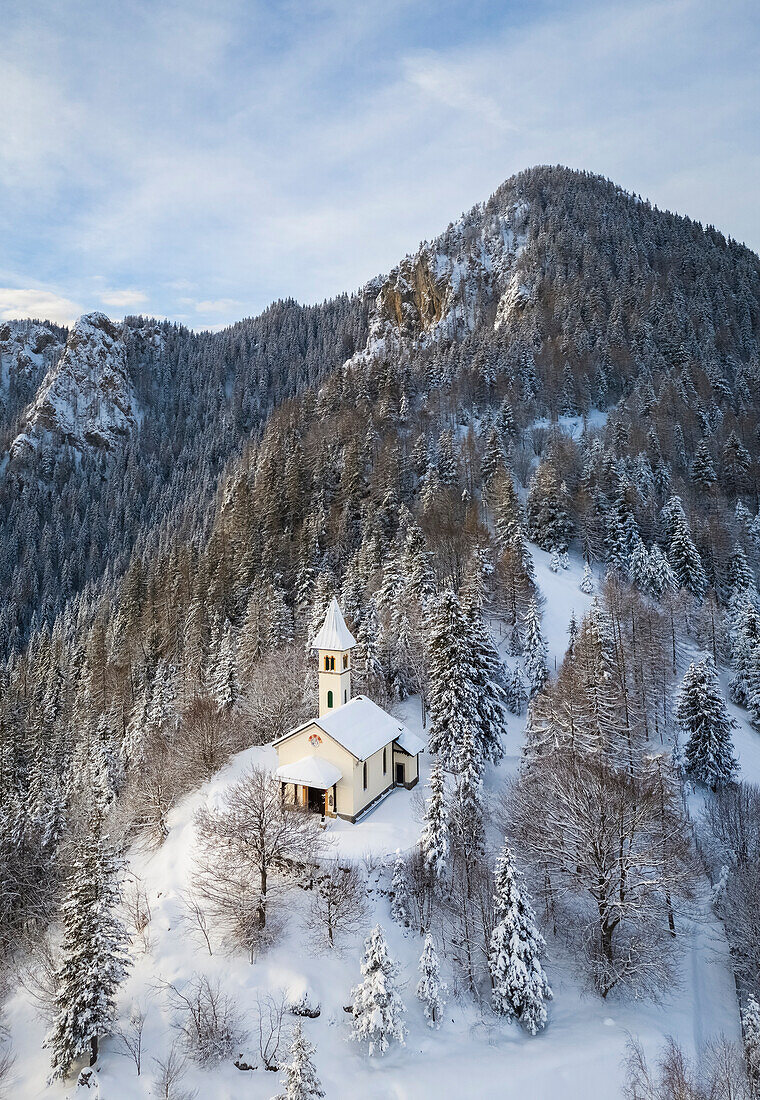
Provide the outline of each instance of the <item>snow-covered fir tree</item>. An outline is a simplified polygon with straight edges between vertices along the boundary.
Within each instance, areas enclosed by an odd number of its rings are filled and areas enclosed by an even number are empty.
[[[428,1027],[436,1029],[440,1028],[442,1011],[446,1003],[447,985],[441,981],[439,961],[432,936],[428,931],[426,935],[422,954],[420,958],[419,969],[421,975],[416,988],[416,995],[422,1004]]]
[[[526,689],[524,677],[518,664],[515,664],[511,673],[508,677],[506,690],[507,704],[508,708],[512,714],[518,716],[522,714],[528,697],[528,693]]]
[[[474,603],[466,609],[469,629],[468,634],[471,682],[475,693],[476,715],[478,731],[479,749],[483,758],[497,765],[502,759],[504,754],[503,739],[506,729],[505,711],[507,704],[505,685],[505,668],[500,658],[492,633],[484,621],[481,609]]]
[[[289,1059],[283,1067],[281,1083],[285,1090],[275,1100],[322,1100],[325,1094],[320,1082],[312,1059],[316,1049],[303,1033],[301,1022],[295,1023],[289,1050]]]
[[[704,491],[708,490],[718,481],[707,441],[703,438],[699,444],[691,468],[691,477],[695,484]]]
[[[536,601],[532,599],[529,605],[524,626],[524,663],[529,685],[529,693],[531,697],[542,689],[548,678],[547,656],[548,648],[542,633],[540,618]]]
[[[760,1004],[755,996],[750,993],[741,1016],[746,1062],[749,1077],[754,1089],[760,1088]]]
[[[559,551],[567,549],[573,529],[569,511],[567,488],[560,478],[554,463],[550,461],[542,461],[532,479],[527,500],[528,534],[542,549],[549,551]]]
[[[713,659],[708,656],[698,662],[692,662],[682,681],[676,703],[675,718],[686,738],[684,749],[685,771],[689,776],[715,790],[733,781],[738,771],[738,765],[734,752],[731,731],[735,724],[729,715],[720,687]]]
[[[496,861],[494,907],[495,925],[491,935],[489,951],[489,968],[493,982],[492,1003],[497,1014],[518,1019],[522,1026],[533,1035],[545,1026],[547,1019],[546,1001],[552,999],[552,992],[541,962],[541,957],[545,949],[545,942],[537,927],[531,903],[515,867],[511,851],[506,843]]]
[[[587,560],[584,564],[584,569],[581,581],[579,585],[580,591],[586,594],[592,594],[594,590],[594,585],[593,576],[589,562]]]
[[[112,845],[96,824],[92,833],[77,847],[62,908],[63,935],[60,964],[56,972],[56,1015],[44,1043],[51,1053],[51,1078],[65,1078],[76,1060],[88,1054],[91,1066],[97,1059],[100,1036],[111,1034],[116,1014],[116,996],[129,964],[127,952],[128,939],[126,930],[118,915],[120,862]]]
[[[473,671],[469,641],[470,629],[467,618],[456,595],[451,589],[446,589],[433,605],[430,623],[429,646],[429,687],[430,721],[429,751],[440,756],[445,767],[449,766],[466,731],[470,730],[477,719],[477,700],[473,680]]]
[[[394,1041],[405,1045],[406,1031],[404,1020],[406,1009],[396,989],[397,967],[390,957],[382,928],[378,924],[365,941],[361,969],[362,979],[359,985],[352,990],[352,1023],[351,1038],[355,1041],[367,1044],[368,1055],[384,1054]]]
[[[211,680],[213,693],[217,705],[220,710],[228,712],[232,710],[237,702],[239,695],[239,688],[237,672],[237,661],[236,642],[231,623],[227,622],[221,634],[216,652]]]
[[[446,871],[449,849],[449,836],[448,813],[446,803],[445,778],[444,769],[437,756],[433,761],[429,782],[430,796],[426,799],[424,820],[420,840],[420,845],[425,865],[433,875],[436,881],[440,881]]]
[[[394,921],[404,927],[408,927],[410,923],[409,910],[409,902],[405,862],[401,851],[397,849],[391,881],[391,916]]]

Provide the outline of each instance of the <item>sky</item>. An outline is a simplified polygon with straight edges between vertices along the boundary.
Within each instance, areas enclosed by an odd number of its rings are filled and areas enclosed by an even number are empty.
[[[541,163],[559,163],[599,173],[660,205],[712,224],[758,251],[760,244],[760,6],[756,0],[436,0],[0,0],[0,319],[35,315],[68,324],[81,313],[99,308],[116,319],[135,312],[170,317],[195,328],[217,327],[259,312],[279,297],[315,302],[353,288],[386,271],[519,170]]]

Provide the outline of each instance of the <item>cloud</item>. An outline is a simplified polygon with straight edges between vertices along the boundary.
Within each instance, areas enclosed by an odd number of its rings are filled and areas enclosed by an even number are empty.
[[[199,0],[80,1],[74,9],[55,0],[8,0],[0,46],[0,96],[8,108],[0,118],[0,227],[9,284],[55,286],[71,299],[128,309],[149,300],[152,312],[174,316],[190,311],[224,323],[286,295],[310,302],[353,288],[392,265],[515,172],[537,163],[561,163],[602,173],[658,202],[760,246],[760,210],[754,198],[760,167],[760,73],[754,59],[760,36],[752,0],[726,0],[719,10],[711,0],[582,0],[567,6],[551,0],[458,0],[357,4],[352,0],[304,0],[269,5],[262,0],[221,0],[211,7]]]
[[[200,313],[229,313],[242,306],[241,301],[225,298],[220,299],[196,301],[192,303],[195,310]]]
[[[83,311],[79,306],[66,297],[51,291],[35,289],[20,289],[0,286],[0,317],[4,320],[32,318],[49,320],[62,325],[70,325]]]
[[[105,305],[117,308],[127,308],[145,303],[148,299],[147,295],[142,291],[134,289],[125,289],[121,290],[109,290],[101,295],[101,300]]]

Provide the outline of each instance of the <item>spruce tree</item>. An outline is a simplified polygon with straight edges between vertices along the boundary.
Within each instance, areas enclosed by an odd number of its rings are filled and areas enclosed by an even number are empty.
[[[567,549],[573,528],[569,513],[568,493],[553,462],[544,461],[539,466],[531,482],[527,502],[528,534],[542,549],[550,551]]]
[[[352,991],[353,1006],[352,1011],[353,1017],[351,1037],[356,1042],[367,1042],[368,1055],[384,1054],[394,1040],[405,1046],[406,1029],[403,1019],[406,1009],[396,989],[397,967],[390,957],[382,928],[378,924],[365,941],[363,959],[361,965],[362,981]]]
[[[744,1040],[745,1053],[748,1075],[755,1090],[760,1089],[760,1005],[754,995],[750,993],[744,1010],[741,1015],[742,1029]]]
[[[691,468],[691,477],[695,484],[704,491],[708,490],[715,484],[717,477],[707,441],[703,439],[699,443]]]
[[[507,706],[511,713],[519,717],[523,712],[524,706],[528,696],[525,686],[525,682],[522,673],[518,664],[515,664],[514,668],[507,682]]]
[[[430,724],[429,751],[440,756],[444,766],[449,767],[463,737],[477,720],[477,704],[469,642],[470,630],[467,618],[456,595],[451,589],[446,589],[433,605],[430,626],[429,645],[430,667],[429,676]]]
[[[317,1076],[312,1057],[317,1049],[303,1034],[301,1021],[294,1026],[289,1053],[289,1060],[283,1067],[283,1075],[281,1082],[285,1089],[275,1100],[323,1100],[325,1093]]]
[[[513,544],[515,536],[520,527],[522,519],[522,507],[511,475],[508,470],[503,470],[495,477],[488,490],[488,498],[492,508],[495,538],[501,551]]]
[[[548,678],[547,657],[548,649],[542,633],[539,614],[535,599],[532,599],[527,612],[524,628],[524,662],[529,684],[529,693],[531,697],[543,688]]]
[[[391,916],[394,921],[404,927],[408,927],[410,923],[409,912],[409,905],[405,862],[401,851],[397,848],[391,883]]]
[[[581,592],[585,594],[592,594],[594,590],[594,585],[593,576],[589,562],[587,560],[584,564],[584,569],[582,578],[579,587]]]
[[[707,586],[707,580],[699,553],[691,537],[686,518],[676,512],[673,517],[673,530],[668,549],[668,556],[678,587],[686,589],[699,599],[703,596]]]
[[[719,685],[717,673],[712,658],[708,656],[699,662],[691,664],[684,677],[678,694],[675,711],[675,718],[687,738],[684,752],[686,774],[715,790],[733,781],[738,771],[738,764],[734,754],[731,731],[735,723],[730,717]]]
[[[545,1001],[552,999],[552,992],[541,963],[541,956],[545,948],[545,942],[535,923],[535,917],[529,897],[522,885],[507,843],[496,861],[494,907],[495,925],[491,935],[489,953],[489,968],[493,984],[492,1003],[495,1011],[500,1015],[518,1019],[523,1027],[533,1035],[545,1026],[547,1019]]]
[[[504,757],[503,737],[506,729],[505,712],[507,702],[504,684],[505,671],[490,630],[484,621],[480,608],[474,602],[467,610],[469,632],[468,636],[472,685],[475,693],[476,717],[478,732],[479,748],[483,758],[497,765]]]
[[[439,759],[434,758],[430,778],[430,797],[426,800],[424,822],[420,840],[420,845],[425,865],[433,875],[436,881],[440,881],[446,871],[449,847],[449,839],[448,816],[446,802],[444,770]]]
[[[427,933],[425,939],[423,951],[419,963],[419,969],[421,976],[416,988],[416,995],[422,1004],[428,1027],[436,1029],[440,1028],[442,1009],[445,1008],[447,988],[440,978],[440,966],[432,935]]]
[[[126,929],[116,913],[119,897],[119,862],[114,849],[97,825],[94,832],[77,848],[62,908],[63,934],[60,964],[56,972],[56,1016],[44,1044],[51,1052],[52,1079],[66,1077],[73,1063],[84,1054],[89,1054],[91,1066],[97,1061],[99,1037],[111,1034],[116,1014],[116,994],[129,966]]]

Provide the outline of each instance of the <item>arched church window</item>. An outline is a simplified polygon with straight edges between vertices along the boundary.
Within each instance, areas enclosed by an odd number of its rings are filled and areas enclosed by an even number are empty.
[[[333,691],[329,690],[327,693],[327,704],[328,708],[333,708]]]

